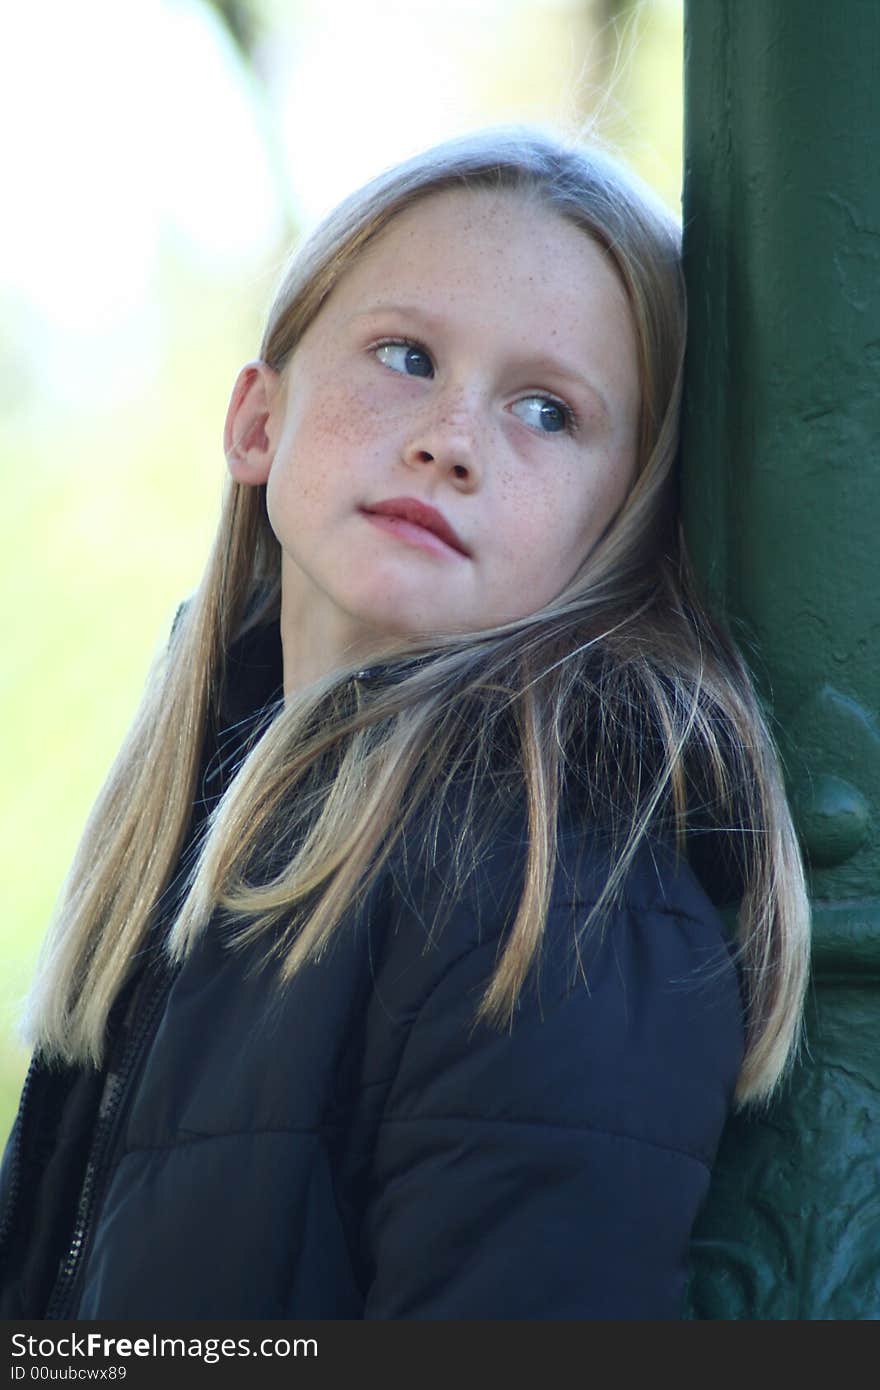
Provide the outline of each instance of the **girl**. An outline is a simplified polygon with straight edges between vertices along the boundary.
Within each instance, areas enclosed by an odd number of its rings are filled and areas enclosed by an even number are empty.
[[[806,972],[808,911],[800,861],[775,754],[742,659],[695,595],[676,513],[676,450],[684,323],[677,228],[613,160],[541,135],[516,130],[457,140],[403,164],[345,201],[298,254],[273,305],[259,356],[239,373],[224,431],[231,480],[206,576],[179,618],[87,828],[42,959],[27,1025],[36,1051],[3,1169],[3,1314],[14,1317],[649,1318],[680,1316],[688,1241],[730,1103],[763,1100],[776,1088],[795,1048]],[[737,943],[727,942],[717,906],[741,898]]]

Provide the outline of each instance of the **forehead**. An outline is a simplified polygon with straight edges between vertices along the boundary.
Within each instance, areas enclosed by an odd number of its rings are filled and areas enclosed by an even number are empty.
[[[406,290],[450,306],[479,302],[480,298],[505,299],[516,313],[551,313],[557,319],[613,309],[628,317],[626,294],[609,255],[587,232],[528,192],[454,189],[430,194],[394,217],[370,243],[343,276],[331,297],[342,301],[382,299],[391,287],[399,298]]]

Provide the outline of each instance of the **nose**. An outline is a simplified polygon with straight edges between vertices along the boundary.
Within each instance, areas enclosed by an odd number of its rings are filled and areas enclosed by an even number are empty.
[[[459,489],[471,490],[479,484],[481,447],[477,403],[460,400],[454,401],[432,401],[432,408],[418,417],[403,448],[403,460],[410,467],[419,469],[432,466],[446,473]]]

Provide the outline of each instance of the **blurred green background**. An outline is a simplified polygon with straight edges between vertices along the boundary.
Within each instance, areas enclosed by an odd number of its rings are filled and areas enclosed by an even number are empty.
[[[5,653],[0,692],[5,777],[0,819],[5,907],[0,922],[0,1144],[13,1117],[28,1055],[14,1032],[40,941],[87,813],[134,710],[149,662],[166,635],[177,604],[197,583],[217,517],[224,465],[220,442],[228,394],[239,365],[254,355],[280,266],[296,239],[345,193],[391,162],[458,131],[507,119],[550,123],[570,133],[594,131],[622,153],[678,212],[681,177],[681,0],[370,0],[124,0],[31,0],[5,16],[0,88],[7,212],[0,229],[0,440],[6,497],[2,595]]]

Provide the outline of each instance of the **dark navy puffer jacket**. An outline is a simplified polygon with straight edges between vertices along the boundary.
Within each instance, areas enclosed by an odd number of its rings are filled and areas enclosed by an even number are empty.
[[[540,971],[529,979],[510,1031],[473,1026],[474,1011],[496,961],[521,882],[523,827],[517,816],[499,827],[492,848],[433,945],[427,931],[448,868],[442,856],[404,877],[392,865],[322,959],[302,970],[283,994],[255,954],[231,953],[216,920],[173,978],[156,958],[118,1007],[110,1076],[35,1067],[4,1164],[3,1313],[6,1317],[158,1318],[674,1318],[680,1316],[691,1227],[703,1199],[743,1052],[741,1005],[719,915],[690,868],[657,841],[642,851],[603,938],[585,943],[578,971],[573,938],[604,882],[608,866],[586,824],[568,810]],[[245,674],[259,670],[264,700],[280,669],[264,647]]]

